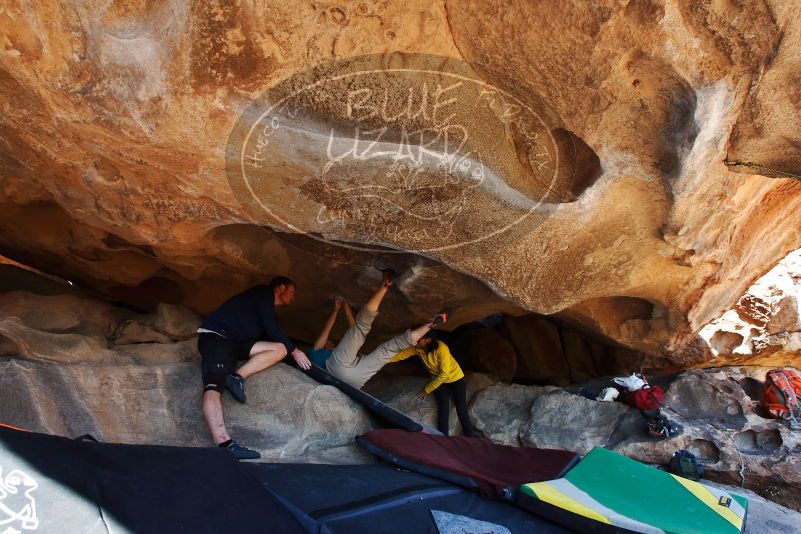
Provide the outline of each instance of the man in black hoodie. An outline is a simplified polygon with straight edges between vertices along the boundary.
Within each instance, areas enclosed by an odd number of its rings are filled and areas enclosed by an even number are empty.
[[[248,377],[272,366],[290,354],[301,369],[308,370],[311,365],[306,355],[289,340],[278,323],[275,310],[275,306],[286,306],[294,300],[295,283],[287,277],[277,276],[267,285],[258,285],[230,298],[208,316],[199,329],[198,348],[202,358],[202,373],[204,385],[203,404],[203,414],[216,445],[230,451],[239,459],[253,459],[261,457],[258,452],[243,447],[230,437],[225,427],[221,399],[225,387],[239,403],[246,403],[244,383]]]

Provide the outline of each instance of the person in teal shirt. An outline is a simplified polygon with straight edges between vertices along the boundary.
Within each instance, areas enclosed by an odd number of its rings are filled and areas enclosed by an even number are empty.
[[[339,311],[344,307],[344,312],[350,327],[354,325],[354,320],[351,308],[347,302],[341,297],[337,296],[334,300],[333,308],[328,317],[320,334],[316,340],[311,351],[309,352],[308,357],[314,364],[326,370],[326,361],[331,355],[337,344],[329,340],[330,333],[335,323]]]

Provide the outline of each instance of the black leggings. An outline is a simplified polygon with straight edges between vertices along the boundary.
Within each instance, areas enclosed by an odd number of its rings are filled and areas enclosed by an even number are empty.
[[[441,384],[438,388],[434,390],[434,395],[436,400],[438,417],[437,422],[438,430],[447,436],[448,434],[450,407],[449,399],[452,395],[458,418],[462,426],[464,435],[470,437],[474,436],[472,425],[467,412],[466,393],[466,383],[464,377],[454,382]]]

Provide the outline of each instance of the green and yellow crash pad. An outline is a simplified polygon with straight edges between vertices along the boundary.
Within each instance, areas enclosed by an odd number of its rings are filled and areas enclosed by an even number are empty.
[[[610,532],[738,534],[743,531],[748,501],[743,497],[662,471],[597,446],[562,478],[521,485],[516,504],[532,512],[579,531],[604,533]]]

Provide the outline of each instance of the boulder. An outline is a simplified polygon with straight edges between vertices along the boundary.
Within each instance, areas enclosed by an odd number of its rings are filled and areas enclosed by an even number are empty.
[[[333,386],[321,385],[298,370],[286,365],[280,364],[247,379],[248,403],[243,406],[228,398],[225,405],[229,431],[243,442],[261,451],[264,457],[276,460],[302,462],[306,461],[347,463],[357,459],[363,464],[368,455],[357,453],[354,437],[374,428],[372,420],[367,411]]]
[[[211,446],[208,430],[201,414],[202,383],[198,363],[178,363],[110,365],[56,364],[4,358],[0,363],[0,421],[31,430],[73,437],[87,433],[102,441],[123,443],[198,446]],[[367,455],[360,452],[353,441],[353,437],[374,428],[365,410],[333,387],[321,385],[294,368],[280,364],[250,378],[247,383],[249,403],[241,405],[225,394],[223,400],[227,427],[235,438],[262,453],[265,460],[279,461],[348,463],[369,461]]]
[[[0,293],[0,316],[18,318],[22,325],[32,329],[54,334],[66,334],[71,333],[87,336],[104,343],[112,334],[120,323],[135,315],[132,311],[90,297],[68,286],[57,288],[54,284],[46,295],[23,290]],[[60,289],[62,293],[55,293],[55,289]],[[4,277],[6,271],[0,271]],[[45,279],[38,275],[39,280]]]
[[[737,380],[728,376],[708,372],[691,370],[683,373],[675,379],[665,393],[665,404],[670,411],[687,419],[701,420],[723,428],[741,428],[747,421],[746,412],[753,412],[756,407],[756,400],[747,396]]]
[[[508,445],[521,445],[520,430],[529,422],[532,403],[544,392],[551,391],[553,387],[526,386],[515,384],[510,385],[494,385],[476,394],[468,409],[476,430],[482,435],[497,443]]]
[[[137,343],[121,345],[115,345],[114,351],[124,357],[129,358],[135,363],[146,365],[151,365],[167,363],[192,362],[200,363],[200,356],[197,350],[197,339],[193,338],[173,343]]]
[[[121,345],[143,343],[168,343],[172,341],[169,336],[157,330],[150,325],[136,320],[130,320],[121,324],[112,335],[110,340],[116,345]]]
[[[200,317],[194,312],[186,307],[160,302],[152,315],[152,325],[155,330],[166,335],[173,341],[180,341],[194,336],[201,323]]]
[[[33,360],[67,364],[76,363],[127,362],[117,353],[107,349],[105,341],[101,342],[94,338],[73,333],[51,333],[34,329],[27,326],[17,317],[0,318],[0,347],[3,355],[12,355]]]
[[[154,312],[149,314],[139,315],[119,325],[111,337],[114,343],[118,345],[136,343],[166,343],[172,341],[181,341],[195,336],[202,321],[197,314],[182,306],[164,303],[159,303]]]
[[[8,423],[22,428],[72,437],[88,433],[103,441],[127,443],[152,443],[196,446],[208,444],[207,431],[199,410],[201,386],[197,365],[188,363],[153,366],[101,364],[57,364],[16,359],[7,359],[0,362],[3,368],[1,376],[3,398],[1,419]]]
[[[620,420],[628,410],[627,406],[614,402],[598,402],[561,390],[553,390],[544,393],[536,398],[531,405],[529,420],[521,429],[520,436],[521,443],[526,446],[572,450],[584,455],[596,446],[607,446]]]

